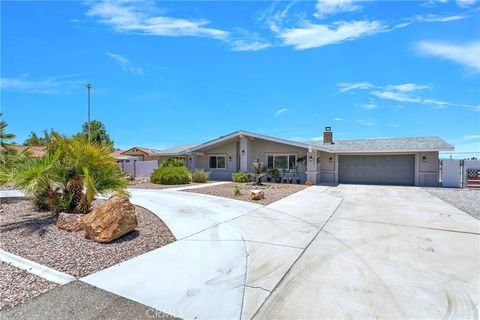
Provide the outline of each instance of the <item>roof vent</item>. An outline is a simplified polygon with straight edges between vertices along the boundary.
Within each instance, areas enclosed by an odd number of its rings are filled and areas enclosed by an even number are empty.
[[[331,127],[325,127],[325,130],[323,136],[323,140],[324,144],[333,144],[333,134],[331,130]]]

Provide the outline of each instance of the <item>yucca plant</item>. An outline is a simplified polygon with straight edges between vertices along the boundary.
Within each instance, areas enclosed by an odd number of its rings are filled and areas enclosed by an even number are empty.
[[[89,211],[93,201],[98,194],[105,194],[114,192],[126,194],[125,189],[128,183],[114,159],[110,154],[110,146],[104,145],[90,144],[86,138],[80,136],[69,138],[54,133],[52,141],[47,147],[46,154],[43,158],[29,159],[20,163],[7,176],[8,181],[34,198],[35,204],[40,208],[46,208],[56,211],[78,212],[85,213]]]

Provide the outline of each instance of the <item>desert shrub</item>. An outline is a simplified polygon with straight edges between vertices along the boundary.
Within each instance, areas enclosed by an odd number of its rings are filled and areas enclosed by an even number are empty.
[[[168,158],[168,159],[162,162],[161,167],[184,167],[185,165],[184,161],[174,158]]]
[[[207,182],[208,178],[208,173],[203,170],[196,170],[191,173],[191,178],[192,182],[200,183],[204,183]]]
[[[149,180],[153,183],[158,184],[172,185],[177,184],[189,184],[189,172],[187,168],[183,166],[179,167],[178,165],[174,167],[163,167],[155,169],[152,173]]]
[[[239,186],[234,186],[233,192],[234,196],[241,196],[242,194],[241,190],[240,190]]]
[[[85,213],[89,211],[93,201],[98,194],[105,195],[113,192],[127,194],[125,190],[127,183],[123,173],[111,155],[111,145],[90,144],[85,137],[68,138],[54,133],[52,140],[48,146],[44,157],[38,158],[24,158],[5,174],[2,169],[1,182],[6,182],[21,190],[26,194],[33,198],[34,203],[40,208],[47,209],[57,212],[61,211]]]
[[[232,180],[233,182],[242,183],[251,181],[251,174],[247,172],[236,172],[232,174]]]

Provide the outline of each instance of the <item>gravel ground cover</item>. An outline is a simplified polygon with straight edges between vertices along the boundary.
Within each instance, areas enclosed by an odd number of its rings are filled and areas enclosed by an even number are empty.
[[[55,226],[56,220],[56,215],[48,211],[38,212],[29,199],[2,199],[0,214],[0,247],[4,250],[79,278],[106,268],[144,253],[163,246],[177,240],[162,220],[145,208],[136,206],[139,225],[134,231],[110,243],[98,243],[85,238],[85,232],[69,232],[59,229]],[[94,205],[98,205],[101,201],[97,201]]]
[[[56,287],[58,285],[42,278],[27,272],[23,270],[0,261],[0,310],[4,310],[8,308],[24,302],[31,299]]]
[[[464,189],[442,188],[423,188],[428,192],[447,202],[456,207],[466,212],[475,218],[480,220],[480,190]]]
[[[296,184],[287,184],[265,183],[261,186],[257,186],[251,183],[225,183],[227,184],[216,185],[193,189],[187,189],[183,191],[205,194],[212,195],[256,203],[258,204],[267,205],[306,188],[309,186]],[[255,201],[248,199],[249,192],[254,189],[262,189],[265,194],[265,199]],[[242,193],[238,196],[234,195],[234,189],[237,185]]]
[[[136,179],[129,182],[128,187],[128,188],[139,189],[166,189],[179,187],[194,186],[201,184],[199,183],[194,183],[175,185],[167,185],[157,184],[151,183],[149,178],[136,178]]]

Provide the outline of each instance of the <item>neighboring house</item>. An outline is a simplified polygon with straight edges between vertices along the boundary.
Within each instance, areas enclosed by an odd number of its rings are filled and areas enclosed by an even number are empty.
[[[16,150],[20,152],[25,151],[29,153],[31,157],[35,158],[39,158],[45,156],[46,146],[27,146],[10,144],[9,146],[8,144],[8,148]],[[1,150],[4,147],[0,147]]]
[[[388,139],[334,140],[331,128],[325,128],[323,141],[294,141],[243,131],[238,131],[199,145],[186,145],[164,150],[156,150],[140,148],[129,149],[124,154],[138,154],[138,149],[146,159],[155,159],[160,163],[170,157],[185,159],[190,170],[203,169],[210,172],[211,179],[230,180],[233,172],[242,171],[253,172],[253,163],[257,158],[267,166],[283,170],[293,170],[297,162],[299,162],[299,175],[302,181],[310,180],[313,184],[330,184],[345,183],[437,186],[439,179],[439,151],[451,151],[454,147],[437,137],[394,138]],[[299,159],[303,159],[306,165],[300,163]]]

